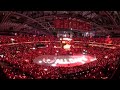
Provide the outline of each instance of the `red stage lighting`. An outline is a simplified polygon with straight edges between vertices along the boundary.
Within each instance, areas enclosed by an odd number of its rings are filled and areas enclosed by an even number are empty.
[[[70,50],[71,45],[69,44],[67,44],[62,47],[66,50]]]

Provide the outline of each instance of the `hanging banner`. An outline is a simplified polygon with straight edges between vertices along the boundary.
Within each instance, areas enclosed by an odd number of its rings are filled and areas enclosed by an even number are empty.
[[[90,30],[92,27],[90,24],[85,22],[79,21],[78,20],[69,18],[70,19],[62,19],[58,18],[54,20],[54,27],[58,29],[58,28],[61,29],[71,29],[84,30]]]
[[[61,19],[60,22],[60,28],[63,29],[64,27],[64,20]]]
[[[64,28],[67,29],[69,28],[69,21],[68,20],[64,20]]]
[[[58,19],[55,19],[54,24],[55,28],[60,28],[61,22],[60,21],[62,20]]]
[[[84,22],[79,22],[78,30],[79,28],[79,30],[83,30],[83,28]]]
[[[78,28],[75,28],[79,30],[80,21],[79,23],[79,21],[76,21],[76,27]]]
[[[80,29],[85,30],[86,30],[86,23],[84,21],[81,26],[82,28]]]
[[[86,30],[90,30],[92,28],[91,24],[87,23],[86,26]]]
[[[73,20],[71,24],[72,24],[72,29],[77,29],[77,21],[75,20]]]
[[[72,27],[72,20],[70,19],[69,21],[68,19],[69,29],[73,28]]]

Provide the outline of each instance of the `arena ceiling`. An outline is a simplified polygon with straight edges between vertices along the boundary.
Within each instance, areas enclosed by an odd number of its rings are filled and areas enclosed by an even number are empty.
[[[51,33],[51,31],[55,29],[53,25],[53,21],[56,16],[67,17],[74,17],[82,20],[88,22],[90,22],[94,27],[95,28],[99,30],[99,29],[112,30],[119,29],[120,27],[120,12],[118,11],[0,11],[0,26],[1,30],[8,30],[9,27],[13,27],[15,31],[27,31],[32,32],[33,30],[36,31],[38,30],[44,33]]]

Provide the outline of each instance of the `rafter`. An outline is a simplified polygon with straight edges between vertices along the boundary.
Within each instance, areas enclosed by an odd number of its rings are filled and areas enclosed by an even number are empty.
[[[84,21],[91,23],[91,24],[101,28],[102,29],[104,29],[104,27],[103,27],[100,25],[99,25],[92,20],[90,19],[86,19],[86,17],[84,17],[81,15],[79,15],[79,18]]]
[[[120,15],[118,11],[115,11],[118,13],[116,14],[119,20],[118,20],[120,23]]]
[[[11,12],[7,11],[9,12],[4,12],[6,13],[3,19],[2,18],[2,23],[5,22],[6,22],[6,21],[10,15],[14,15],[12,14],[18,15],[22,17],[28,18],[26,19],[28,20],[23,23],[30,25],[28,26],[33,27],[35,28],[33,24],[33,23],[37,23],[38,25],[37,24],[36,29],[40,28],[41,29],[44,31],[49,32],[47,33],[51,33],[51,30],[49,29],[53,29],[55,28],[51,25],[54,25],[50,22],[52,22],[52,18],[54,18],[54,16],[58,16],[56,15],[63,17],[61,16],[65,17],[72,16],[70,17],[75,17],[84,21],[89,22],[94,25],[96,25],[96,27],[99,27],[103,29],[106,28],[113,27],[120,28],[119,24],[120,20],[120,13],[117,11],[116,11],[114,16],[113,17],[111,13],[115,11],[85,11],[85,14],[84,11],[49,11],[47,12],[50,12],[50,15],[46,15],[46,16],[44,15],[38,18],[33,18],[28,16],[24,14],[22,14],[18,12]],[[17,29],[21,28],[21,26],[20,24],[18,27],[15,28]],[[38,13],[36,12],[35,12],[36,14]],[[47,25],[45,24],[46,22],[47,24]],[[30,15],[32,14],[31,12]],[[47,20],[49,21],[44,21]],[[40,12],[42,12],[41,10]],[[44,13],[46,13],[45,11]],[[65,14],[63,13],[65,12]]]
[[[40,23],[34,19],[25,15],[19,13],[13,12],[10,13],[12,14],[16,14],[27,18],[37,23],[39,23],[37,24],[41,26],[46,29],[43,30],[47,30],[48,33],[51,33],[47,27],[46,27],[41,23]]]
[[[118,25],[117,24],[115,20],[110,14],[108,11],[104,11],[109,18],[110,18],[114,25]]]
[[[5,16],[3,18],[1,22],[2,23],[6,22],[7,18],[12,14],[9,12],[5,12]]]

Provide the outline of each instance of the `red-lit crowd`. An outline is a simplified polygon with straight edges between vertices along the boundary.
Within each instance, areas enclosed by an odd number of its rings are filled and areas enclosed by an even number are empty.
[[[72,48],[71,52],[73,53],[71,54],[78,53],[82,53],[82,52],[84,48],[87,52],[87,53],[92,55],[96,57],[97,59],[96,61],[79,66],[71,67],[56,67],[40,65],[33,63],[33,59],[36,57],[44,54],[44,55],[48,54],[47,55],[53,54],[51,55],[65,54],[63,55],[68,54],[68,52],[61,48],[52,48],[55,46],[60,46],[60,43],[54,42],[56,41],[60,40],[59,39],[52,36],[43,36],[39,37],[35,36],[0,36],[0,60],[0,67],[3,71],[5,74],[7,78],[12,79],[107,79],[111,78],[114,73],[115,69],[116,71],[117,66],[120,56],[120,52],[119,47],[115,49],[108,49],[100,47],[84,47],[84,46],[81,48]],[[100,43],[102,42],[103,43],[105,39],[103,38],[99,38],[95,39],[94,37],[93,39],[87,38],[76,38],[73,40],[78,41],[82,41],[85,43],[89,43],[87,42],[94,41]],[[47,42],[43,43],[47,46],[44,48],[37,48],[36,45],[39,41],[52,41],[52,43]],[[116,38],[111,40],[114,41],[111,43],[116,44],[120,43],[120,38]],[[22,43],[24,42],[32,42],[30,43]],[[79,45],[81,45],[81,43],[76,43]],[[19,44],[14,44],[14,43],[18,43]]]

